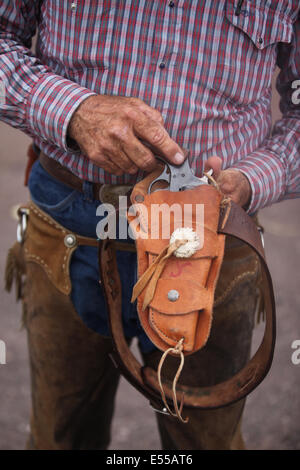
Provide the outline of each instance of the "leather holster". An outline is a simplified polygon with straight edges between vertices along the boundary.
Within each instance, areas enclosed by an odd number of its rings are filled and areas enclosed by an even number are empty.
[[[214,294],[224,254],[225,235],[217,233],[219,219],[220,205],[223,198],[221,193],[211,185],[202,185],[192,189],[179,192],[173,192],[162,189],[147,195],[147,189],[153,176],[149,176],[134,187],[131,196],[131,201],[133,205],[138,200],[142,200],[143,209],[137,208],[140,214],[144,211],[148,218],[147,224],[143,225],[142,219],[140,229],[144,234],[136,239],[138,267],[138,278],[140,279],[156,260],[158,256],[166,250],[170,243],[170,237],[175,230],[183,226],[190,228],[197,234],[200,248],[192,256],[184,257],[177,257],[175,253],[167,259],[155,286],[155,290],[147,307],[144,308],[145,295],[147,294],[147,285],[141,291],[137,298],[137,307],[141,324],[152,342],[162,351],[175,346],[183,338],[183,350],[184,354],[190,354],[202,348],[206,343],[211,329]],[[159,218],[153,208],[165,210]],[[153,274],[153,278],[157,273],[159,267]],[[171,297],[173,292],[177,298]],[[169,234],[168,239],[163,236]]]

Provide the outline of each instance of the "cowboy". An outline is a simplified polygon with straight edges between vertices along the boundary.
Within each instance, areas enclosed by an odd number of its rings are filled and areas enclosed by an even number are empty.
[[[36,160],[31,169],[28,183],[36,224],[25,238],[22,254],[26,257],[26,284],[23,296],[25,321],[28,337],[32,382],[32,405],[31,428],[27,449],[106,449],[110,441],[110,429],[119,375],[110,358],[112,348],[103,289],[99,285],[97,249],[89,240],[96,239],[97,209],[100,203],[124,195],[146,173],[156,168],[158,155],[176,166],[185,159],[184,149],[189,148],[189,161],[197,177],[210,168],[222,192],[254,216],[260,208],[299,194],[300,111],[292,99],[293,83],[300,77],[300,4],[297,0],[261,1],[212,0],[189,2],[183,0],[147,2],[143,0],[105,1],[1,0],[0,9],[0,77],[2,93],[0,107],[0,119],[32,136]],[[256,307],[259,297],[257,286],[259,275],[256,256],[229,239],[216,292],[213,327],[206,347],[188,358],[182,376],[182,383],[188,386],[212,385],[232,376],[248,360]],[[163,449],[244,449],[240,427],[245,399],[227,407],[209,411],[195,410],[186,425],[164,414],[156,414]],[[135,278],[136,254],[130,251],[119,251],[117,258],[121,277],[124,333],[129,342],[137,336],[144,363],[157,367],[160,354],[140,326],[135,308],[130,299]],[[271,80],[276,64],[281,68],[277,83],[283,115],[271,131]],[[30,48],[36,30],[38,34],[34,53]],[[172,375],[174,364],[171,359],[166,373]]]

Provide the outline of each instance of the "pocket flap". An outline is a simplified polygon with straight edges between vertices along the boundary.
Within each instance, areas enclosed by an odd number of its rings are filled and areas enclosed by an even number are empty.
[[[29,216],[24,245],[24,252],[26,261],[37,263],[44,269],[50,280],[59,291],[68,296],[71,291],[71,284],[69,268],[72,254],[78,245],[82,245],[97,246],[97,240],[81,236],[69,231],[62,226],[34,204],[30,202],[29,207]],[[71,243],[65,240],[69,238]]]
[[[274,4],[273,8],[268,6],[266,2],[245,0],[242,5],[241,13],[237,16],[235,13],[237,6],[237,2],[233,0],[226,1],[226,18],[232,25],[242,30],[252,41],[258,49],[263,49],[269,45],[281,42],[287,43],[291,42],[293,31],[292,22],[291,18],[284,14],[280,10],[280,5]]]
[[[163,279],[159,279],[154,296],[150,304],[150,308],[166,315],[180,315],[187,314],[194,311],[198,311],[206,308],[209,302],[209,291],[196,282],[179,279],[181,280]]]

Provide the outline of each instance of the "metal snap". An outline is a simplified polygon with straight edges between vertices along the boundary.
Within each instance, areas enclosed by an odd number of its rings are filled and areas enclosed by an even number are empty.
[[[169,300],[173,302],[178,300],[179,296],[179,292],[177,290],[173,289],[168,292],[168,300]]]
[[[68,246],[66,247],[71,248],[75,246],[77,242],[76,236],[73,234],[69,234],[65,236],[64,241],[65,246]]]
[[[139,203],[143,202],[144,200],[144,196],[141,194],[137,194],[135,197],[135,201]]]

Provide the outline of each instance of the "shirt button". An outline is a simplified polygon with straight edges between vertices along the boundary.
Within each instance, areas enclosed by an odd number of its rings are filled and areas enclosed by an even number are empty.
[[[159,68],[161,69],[164,69],[166,65],[164,62],[162,62],[159,64]]]
[[[170,1],[168,4],[169,7],[172,8],[176,5],[175,4],[173,1]]]

